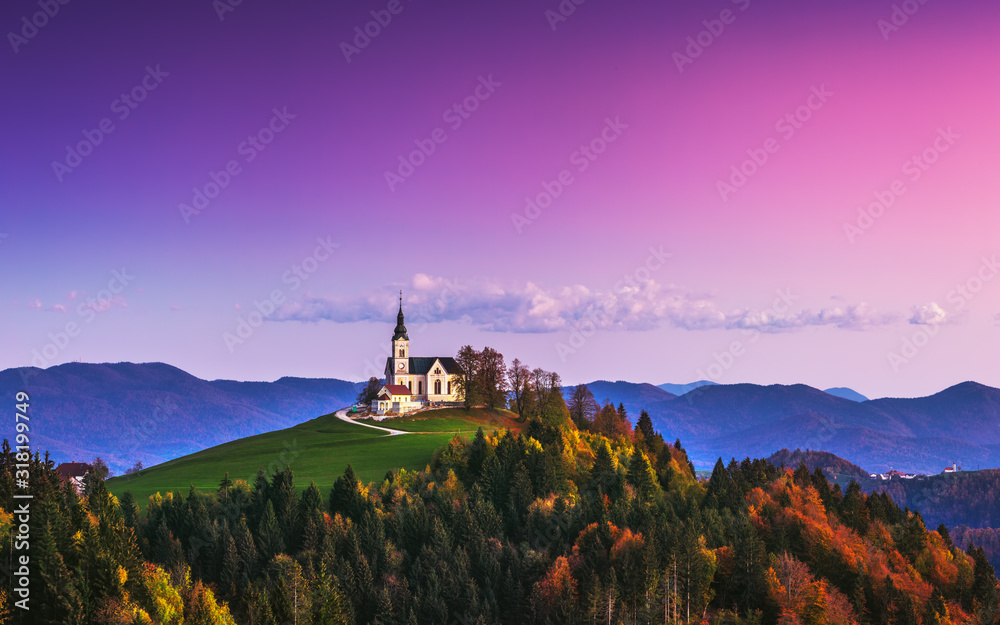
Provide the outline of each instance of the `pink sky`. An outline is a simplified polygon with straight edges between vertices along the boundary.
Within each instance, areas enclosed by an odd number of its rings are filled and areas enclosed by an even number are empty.
[[[601,378],[682,383],[717,373],[717,381],[849,386],[871,396],[928,394],[968,378],[1000,387],[995,358],[1000,336],[1000,281],[990,260],[1000,252],[997,180],[1000,100],[999,7],[986,1],[928,2],[885,39],[878,24],[892,15],[893,3],[810,4],[749,2],[603,3],[593,0],[552,29],[545,13],[559,3],[516,2],[499,6],[403,4],[404,10],[348,64],[340,47],[380,4],[353,8],[244,6],[222,20],[207,8],[121,6],[98,15],[71,4],[7,60],[2,71],[12,96],[0,106],[11,127],[0,171],[0,256],[3,261],[0,368],[28,365],[51,344],[42,362],[165,361],[207,378],[272,379],[287,375],[360,379],[389,343],[397,289],[404,289],[408,319],[427,315],[426,328],[413,337],[414,353],[449,355],[463,344],[490,345],[574,383]],[[60,183],[51,165],[112,111],[112,102],[158,64],[169,75]],[[206,209],[186,222],[178,207],[234,159],[242,170]],[[224,336],[276,289],[284,300],[244,344],[227,344]],[[443,139],[405,181],[389,189],[385,173],[440,128]],[[725,9],[733,20],[681,73],[674,57]],[[295,115],[249,163],[240,143],[270,124],[276,107]],[[861,234],[844,229],[894,183],[906,189]],[[573,180],[529,223],[511,218],[564,172]],[[769,144],[772,152],[743,185],[722,199],[718,183]],[[100,293],[123,267],[135,277],[92,315],[79,304]],[[580,148],[603,135],[614,140],[581,172]],[[0,23],[14,30],[32,3],[3,8]],[[465,100],[475,106],[456,128],[444,111]],[[299,283],[281,277],[313,257],[316,270]],[[652,247],[670,255],[647,275],[642,271]],[[778,121],[796,111],[809,117],[790,132]],[[446,280],[458,285],[442,307],[434,304]],[[82,330],[62,347],[56,344],[71,321]],[[772,310],[778,291],[794,296],[787,309]],[[317,236],[339,244],[332,253],[317,253]],[[935,159],[916,179],[913,157]],[[634,290],[615,287],[624,274],[637,276]],[[927,344],[903,355],[906,339]],[[956,286],[981,287],[963,298]]]

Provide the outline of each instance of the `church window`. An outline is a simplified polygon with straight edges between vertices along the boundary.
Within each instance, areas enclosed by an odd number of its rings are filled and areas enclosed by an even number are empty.
[[[422,381],[418,381],[418,393],[416,394],[420,395],[423,394],[423,383]]]
[[[412,381],[409,381],[408,384],[408,388],[411,394],[412,394]]]
[[[399,351],[399,356],[400,358],[404,357],[404,349],[400,348]]]
[[[447,384],[447,394],[450,395],[452,394],[452,382],[449,380]]]
[[[441,394],[441,380],[435,380],[435,394]]]

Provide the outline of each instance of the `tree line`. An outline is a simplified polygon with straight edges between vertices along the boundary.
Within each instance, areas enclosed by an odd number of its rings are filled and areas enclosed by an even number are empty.
[[[217,489],[159,493],[140,503],[127,492],[119,499],[109,494],[102,475],[89,475],[82,495],[59,479],[49,458],[33,456],[30,469],[33,481],[32,622],[83,624],[248,624],[483,625],[638,624],[929,625],[1000,622],[1000,595],[994,570],[982,547],[957,545],[944,525],[928,531],[920,514],[898,506],[887,493],[866,494],[856,481],[844,491],[818,469],[777,467],[766,460],[718,461],[709,479],[699,481],[680,441],[665,442],[644,410],[634,421],[621,405],[599,404],[583,384],[564,396],[559,375],[512,361],[508,367],[494,350],[462,349],[463,390],[471,405],[506,407],[519,415],[519,427],[458,436],[436,451],[424,471],[389,470],[381,481],[363,484],[350,466],[330,468],[340,473],[330,491],[297,483],[290,467],[257,475],[251,484],[222,474]],[[0,451],[0,528],[12,532],[15,457],[6,442]],[[10,570],[4,570],[7,584],[0,596],[0,620],[13,618]],[[0,561],[10,561],[10,545],[2,544]]]

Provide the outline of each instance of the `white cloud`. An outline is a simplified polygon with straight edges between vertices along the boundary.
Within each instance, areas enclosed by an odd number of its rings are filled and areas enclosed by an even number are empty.
[[[404,307],[408,328],[413,329],[421,324],[445,321],[461,321],[489,331],[524,333],[558,332],[570,329],[589,318],[601,329],[648,330],[667,325],[689,330],[732,329],[756,329],[763,332],[779,332],[814,326],[831,326],[842,329],[865,330],[901,321],[902,315],[895,313],[880,313],[866,303],[780,313],[770,309],[721,309],[712,296],[694,293],[674,285],[665,285],[649,280],[613,291],[594,290],[582,285],[544,287],[532,282],[515,283],[486,279],[462,280],[417,274],[404,290]],[[272,318],[279,321],[331,321],[342,323],[365,321],[390,322],[395,314],[397,302],[395,291],[378,291],[351,297],[336,296],[322,297],[307,295],[283,305]]]
[[[935,302],[931,302],[926,304],[914,307],[909,323],[921,325],[935,325],[944,323],[950,319],[948,313]]]

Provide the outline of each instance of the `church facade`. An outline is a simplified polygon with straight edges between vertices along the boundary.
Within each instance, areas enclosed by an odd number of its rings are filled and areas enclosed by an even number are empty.
[[[376,414],[383,415],[390,413],[402,414],[425,407],[461,402],[458,381],[460,369],[453,357],[414,357],[410,355],[410,345],[400,301],[397,323],[391,340],[392,351],[386,362],[385,373],[385,384],[380,391],[372,408]]]

